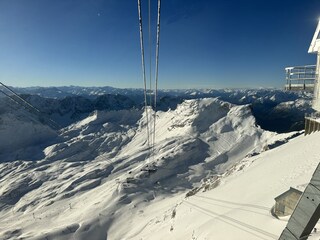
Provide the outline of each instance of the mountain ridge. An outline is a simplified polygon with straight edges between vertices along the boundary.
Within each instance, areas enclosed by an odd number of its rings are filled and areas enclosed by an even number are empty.
[[[66,239],[74,237],[78,239],[104,239],[113,236],[113,223],[121,219],[127,211],[137,215],[145,206],[167,198],[172,199],[185,194],[192,189],[201,185],[201,180],[224,172],[246,156],[260,153],[269,145],[280,139],[286,139],[293,134],[282,135],[266,131],[257,126],[248,105],[239,106],[222,101],[217,98],[198,99],[186,100],[174,110],[162,111],[157,112],[157,121],[155,155],[151,157],[146,139],[146,112],[138,109],[134,110],[96,111],[86,118],[60,130],[59,135],[54,141],[34,150],[41,157],[31,161],[21,157],[15,159],[9,156],[6,162],[0,163],[0,208],[4,218],[0,220],[0,236],[6,239],[24,237],[31,239],[51,238],[56,239]],[[4,135],[0,135],[0,143],[4,142]],[[7,155],[0,155],[3,160]],[[152,108],[147,109],[151,114]],[[34,138],[33,133],[29,137]]]
[[[240,105],[250,104],[252,112],[256,119],[258,124],[264,129],[281,133],[302,130],[304,127],[304,115],[314,112],[311,107],[312,95],[307,92],[290,92],[281,90],[269,89],[244,89],[232,90],[228,89],[216,90],[211,89],[203,90],[195,90],[159,90],[158,96],[157,109],[163,111],[174,109],[185,100],[190,99],[199,99],[208,97],[213,98],[217,97],[221,100],[235,104]],[[25,99],[30,102],[51,118],[64,127],[76,121],[78,121],[88,116],[93,110],[117,110],[135,108],[141,109],[144,105],[144,97],[142,89],[120,89],[107,87],[103,88],[63,87],[69,90],[71,95],[58,97],[61,90],[55,87],[49,98],[45,93],[47,88],[27,88],[20,92]],[[13,104],[5,100],[7,98],[0,98],[0,105],[4,100],[7,105]],[[2,105],[0,111],[5,111],[5,107]]]

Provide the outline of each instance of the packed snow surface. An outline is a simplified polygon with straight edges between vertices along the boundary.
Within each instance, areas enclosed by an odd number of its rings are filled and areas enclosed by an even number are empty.
[[[263,239],[277,239],[287,221],[274,218],[270,212],[274,202],[274,198],[292,186],[305,185],[310,179],[311,175],[319,161],[316,149],[320,148],[319,133],[305,137],[301,136],[288,140],[296,133],[278,134],[263,130],[257,125],[248,105],[237,106],[214,98],[184,100],[175,110],[161,111],[157,112],[156,129],[156,139],[154,153],[150,157],[146,134],[147,119],[145,111],[137,109],[112,111],[94,111],[86,118],[62,129],[58,134],[47,128],[38,128],[39,124],[34,120],[26,133],[15,132],[28,139],[45,136],[47,141],[29,142],[28,146],[22,145],[25,141],[16,137],[17,148],[13,147],[10,154],[1,151],[7,146],[6,138],[10,137],[9,132],[0,135],[0,239]],[[17,124],[13,121],[6,121],[5,129],[13,129]],[[30,149],[27,155],[20,154],[21,148]],[[3,113],[1,119],[14,117]]]
[[[221,176],[219,186],[209,191],[199,193],[186,198],[182,196],[175,199],[176,202],[168,200],[166,205],[164,201],[149,206],[145,209],[143,215],[150,217],[140,225],[141,229],[134,227],[129,233],[125,234],[125,228],[122,232],[118,229],[114,232],[124,234],[124,239],[244,239],[277,239],[287,223],[287,219],[278,219],[272,216],[270,212],[274,204],[274,198],[292,187],[305,187],[310,180],[313,173],[319,162],[318,150],[320,146],[320,134],[318,133],[306,137],[300,136],[277,148],[265,152],[257,156],[243,159],[231,169]],[[143,219],[136,215],[132,220],[133,224]],[[319,239],[319,234],[314,234],[308,239]],[[159,210],[168,210],[162,214],[158,214]],[[121,235],[117,235],[119,240]]]

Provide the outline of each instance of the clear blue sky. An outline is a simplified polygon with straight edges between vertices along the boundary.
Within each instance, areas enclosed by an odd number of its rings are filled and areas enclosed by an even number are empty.
[[[159,84],[159,88],[204,88],[243,87],[281,87],[284,83],[284,67],[294,65],[315,64],[316,56],[307,53],[320,13],[320,0],[162,0],[162,17]],[[143,88],[141,69],[137,4],[135,0],[0,0],[0,81],[12,86],[60,86],[65,85],[131,87]],[[153,25],[155,25],[157,0],[151,0],[153,9]],[[142,0],[144,20],[147,20],[147,0]]]

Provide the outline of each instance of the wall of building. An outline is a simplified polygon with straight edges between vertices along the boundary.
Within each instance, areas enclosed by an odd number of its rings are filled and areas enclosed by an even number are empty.
[[[315,119],[310,117],[305,117],[305,135],[311,134],[313,132],[320,131],[320,124],[319,119]]]
[[[291,215],[293,211],[296,206],[299,199],[301,195],[300,193],[296,192],[293,191],[282,197],[276,201],[275,210],[274,210],[276,215],[279,216],[286,216]]]

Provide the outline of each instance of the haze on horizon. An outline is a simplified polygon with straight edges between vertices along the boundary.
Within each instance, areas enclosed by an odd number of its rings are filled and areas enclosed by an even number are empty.
[[[167,0],[162,3],[162,18],[160,56],[159,88],[216,88],[233,87],[237,88],[272,87],[282,87],[284,83],[284,67],[298,65],[315,64],[316,57],[307,53],[320,13],[320,2],[316,0],[299,1],[295,0],[278,1],[274,0],[242,0],[216,1]],[[94,0],[89,2],[85,0],[59,0],[55,1],[43,0],[2,0],[0,4],[0,73],[0,81],[11,86],[63,86],[67,85],[88,86],[110,86],[124,88],[142,88],[142,84],[137,6],[137,1],[111,0]],[[146,23],[147,17],[147,1],[142,0],[143,14]],[[155,29],[156,11],[156,1],[152,0],[153,8],[153,25]],[[147,27],[145,23],[144,28],[146,33]]]

